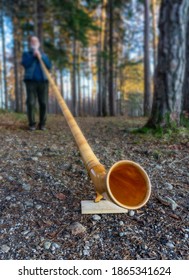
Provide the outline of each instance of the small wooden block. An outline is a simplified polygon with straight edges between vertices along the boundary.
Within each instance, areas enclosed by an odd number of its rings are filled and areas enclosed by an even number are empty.
[[[100,202],[96,203],[94,201],[90,200],[83,200],[85,201],[81,201],[81,213],[84,214],[101,214],[108,213],[106,214],[115,213],[128,213],[128,210],[124,208],[120,207],[112,202],[111,202],[107,200],[101,200]]]

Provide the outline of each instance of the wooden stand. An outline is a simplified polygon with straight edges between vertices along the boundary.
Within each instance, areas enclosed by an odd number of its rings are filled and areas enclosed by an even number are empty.
[[[100,202],[96,203],[94,201],[90,200],[83,200],[85,201],[81,201],[81,213],[84,214],[103,214],[108,213],[106,214],[115,213],[128,213],[128,210],[124,208],[120,207],[117,205],[107,200],[101,200]]]

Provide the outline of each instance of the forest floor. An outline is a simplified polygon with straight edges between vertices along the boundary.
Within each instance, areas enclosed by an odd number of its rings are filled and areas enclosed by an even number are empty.
[[[118,160],[127,159],[137,162],[148,172],[152,185],[152,194],[147,204],[142,208],[135,211],[131,210],[128,214],[113,214],[81,215],[81,200],[92,200],[95,196],[95,191],[89,179],[70,131],[62,115],[48,117],[47,131],[27,131],[26,115],[0,112],[0,255],[0,259],[73,259],[118,259],[189,259],[189,152],[189,131],[183,128],[175,133],[169,131],[165,134],[157,133],[133,133],[132,128],[142,127],[146,120],[142,118],[131,119],[126,117],[110,118],[76,118],[94,152],[107,169]]]

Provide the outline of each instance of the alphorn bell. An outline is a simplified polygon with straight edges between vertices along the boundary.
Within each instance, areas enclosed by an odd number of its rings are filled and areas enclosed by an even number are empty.
[[[96,197],[95,202],[99,202],[104,197],[109,200],[124,208],[129,209],[136,209],[140,208],[146,204],[149,199],[151,192],[151,184],[148,175],[140,165],[132,161],[126,160],[122,160],[115,163],[107,172],[104,166],[100,163],[98,159],[93,152],[87,141],[74,118],[64,100],[57,86],[51,76],[49,72],[40,57],[39,59],[40,63],[43,70],[47,77],[55,95],[58,103],[69,126],[77,145],[84,163],[91,179],[94,185],[96,192]]]

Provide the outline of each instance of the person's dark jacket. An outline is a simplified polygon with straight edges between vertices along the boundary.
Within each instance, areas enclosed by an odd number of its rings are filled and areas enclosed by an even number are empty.
[[[22,56],[22,60],[21,64],[24,66],[25,70],[24,81],[36,81],[43,82],[48,80],[45,74],[42,69],[39,61],[37,57],[35,56],[34,55],[32,50],[31,50],[27,52],[24,52]],[[51,63],[47,55],[41,52],[41,57],[44,63],[49,70],[51,69]]]

